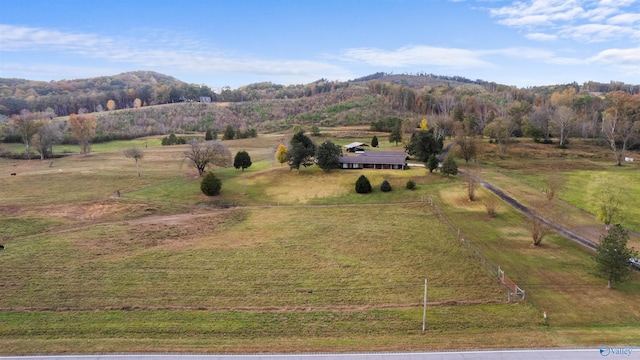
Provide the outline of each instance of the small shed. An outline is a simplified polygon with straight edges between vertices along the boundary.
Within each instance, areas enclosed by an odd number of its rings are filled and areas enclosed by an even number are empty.
[[[395,169],[402,170],[407,168],[406,161],[407,156],[405,152],[401,151],[373,151],[367,152],[353,156],[345,155],[341,155],[339,160],[341,169]]]
[[[345,148],[347,152],[362,152],[364,151],[364,147],[368,147],[369,145],[364,143],[358,142],[352,142],[352,143],[345,145],[344,148]]]

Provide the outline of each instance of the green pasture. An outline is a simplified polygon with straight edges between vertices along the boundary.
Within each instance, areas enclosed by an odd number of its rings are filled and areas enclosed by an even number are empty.
[[[625,195],[625,202],[621,222],[626,228],[640,233],[640,207],[634,204],[640,204],[640,162],[625,163],[621,166],[616,166],[612,152],[606,148],[596,145],[592,140],[573,139],[568,149],[561,150],[549,145],[536,144],[528,140],[521,139],[519,143],[513,145],[510,149],[510,155],[503,160],[499,160],[490,152],[482,156],[481,174],[484,178],[513,196],[520,201],[530,206],[545,201],[544,184],[551,174],[557,174],[565,181],[558,197],[569,205],[555,203],[560,208],[555,219],[562,224],[567,219],[584,227],[605,228],[596,219],[596,205],[588,194],[597,176],[603,175],[611,179],[622,188]],[[594,228],[594,242],[599,238]],[[627,155],[640,157],[631,153]]]
[[[504,301],[504,290],[490,273],[476,264],[473,257],[437,219],[420,204],[375,206],[359,210],[352,207],[275,207],[217,211],[172,225],[131,221],[104,224],[57,233],[12,240],[0,266],[4,292],[0,302],[0,308],[16,308],[27,306],[37,308],[99,309],[117,307],[238,307],[370,305],[397,304],[420,304],[423,278],[432,277],[431,301]]]
[[[0,344],[5,354],[18,353],[62,353],[80,349],[88,353],[131,352],[205,352],[220,353],[303,352],[404,351],[429,349],[444,350],[453,348],[470,349],[506,348],[517,342],[520,346],[541,347],[553,344],[552,336],[538,331],[541,324],[532,307],[525,304],[505,305],[440,306],[427,308],[427,335],[421,335],[422,309],[390,309],[345,311],[335,310],[248,311],[166,310],[47,312],[0,312]],[[489,335],[486,329],[496,329]]]
[[[72,155],[50,161],[0,159],[0,166],[18,175],[0,174],[0,238],[6,249],[0,253],[0,354],[83,352],[240,352],[383,351],[530,347],[624,345],[640,342],[640,307],[640,277],[635,274],[629,282],[607,291],[605,282],[592,275],[591,251],[559,236],[550,234],[540,247],[532,247],[525,217],[501,202],[496,219],[487,217],[483,202],[493,195],[480,188],[477,202],[467,201],[464,182],[458,177],[429,174],[423,167],[402,171],[380,170],[335,170],[327,173],[313,166],[297,172],[272,160],[275,149],[287,136],[278,134],[225,142],[233,152],[247,150],[254,163],[248,170],[213,169],[223,182],[221,196],[207,197],[200,192],[198,172],[182,159],[186,146],[159,146],[159,138],[97,144],[89,155]],[[547,153],[525,142],[512,148],[514,154],[531,154],[523,158],[495,159],[489,146],[481,161],[481,175],[528,205],[544,197],[539,188],[544,175],[565,163],[562,157],[549,162]],[[562,168],[569,186],[561,195],[567,202],[554,211],[569,214],[560,221],[574,227],[588,226],[589,213],[569,205],[587,208],[577,195],[593,171],[606,171],[627,181],[631,198],[640,192],[633,181],[637,167],[607,168],[598,152],[585,145],[567,156],[577,160]],[[528,295],[523,303],[507,303],[507,290],[496,278],[438,217],[428,205],[430,198],[469,243],[494,266],[500,266]],[[322,138],[347,143],[354,141],[370,142],[371,136],[361,130],[324,131]],[[123,156],[121,151],[134,145],[144,148],[144,157],[140,162],[141,178],[136,173],[134,161]],[[424,278],[429,279],[427,334],[421,335]],[[355,193],[355,181],[362,173],[370,179],[374,192],[364,195]],[[394,190],[384,194],[379,188],[382,181],[389,180]],[[416,191],[404,188],[408,179],[417,182]],[[387,139],[378,136],[381,145],[390,149]],[[542,320],[542,312],[549,313],[549,321]],[[535,170],[546,163],[545,171]]]

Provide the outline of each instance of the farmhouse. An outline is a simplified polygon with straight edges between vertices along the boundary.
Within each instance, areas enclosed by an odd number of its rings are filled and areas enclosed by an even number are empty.
[[[341,155],[339,159],[341,169],[360,169],[364,168],[377,169],[398,169],[402,170],[407,168],[406,161],[407,154],[402,151],[373,151],[369,152],[364,152],[355,156]]]

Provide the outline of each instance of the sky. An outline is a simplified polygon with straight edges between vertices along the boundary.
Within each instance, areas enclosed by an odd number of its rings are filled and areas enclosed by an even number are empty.
[[[191,84],[205,84],[213,89],[230,88],[266,81],[282,85],[305,84],[321,79],[344,81],[380,72],[399,74],[433,73],[437,75],[460,76],[522,87],[592,81],[640,84],[640,0],[239,0],[0,0],[0,77],[48,81],[106,76],[140,70],[160,72]]]

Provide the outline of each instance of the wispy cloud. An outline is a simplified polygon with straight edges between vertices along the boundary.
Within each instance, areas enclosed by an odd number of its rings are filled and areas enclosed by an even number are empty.
[[[197,42],[179,34],[151,33],[147,40],[119,39],[101,36],[97,34],[86,34],[31,27],[14,26],[0,24],[0,52],[38,52],[79,55],[87,59],[98,59],[114,65],[125,63],[131,64],[144,68],[170,68],[176,72],[209,73],[234,73],[280,76],[303,79],[311,81],[323,77],[327,77],[345,80],[353,76],[350,72],[340,66],[319,61],[280,59],[258,59],[245,56],[234,56],[232,52],[218,50],[207,44]]]
[[[626,13],[624,14],[620,14],[612,17],[608,19],[608,23],[613,24],[629,24],[640,23],[640,13]]]
[[[579,5],[577,0],[535,0],[528,3],[524,2],[516,2],[512,5],[499,8],[490,9],[489,11],[492,16],[499,18],[498,22],[503,25],[521,27],[551,25],[559,21],[569,21],[576,18],[584,16],[585,12]]]
[[[437,47],[418,45],[414,46],[401,47],[395,50],[386,50],[374,48],[355,48],[344,50],[340,56],[341,60],[348,62],[356,62],[374,66],[391,67],[403,67],[421,65],[426,66],[431,65],[454,68],[486,67],[491,65],[489,63],[481,59],[479,53],[468,49]]]
[[[558,36],[554,34],[538,33],[529,33],[524,36],[532,40],[543,41],[551,41],[555,40],[559,37]]]
[[[489,12],[492,17],[496,18],[498,23],[506,26],[524,29],[527,39],[548,41],[553,36],[583,42],[597,42],[615,39],[628,39],[635,42],[640,40],[640,15],[637,11],[640,0],[541,0],[530,0],[528,1],[517,1],[509,5],[495,8],[489,8]]]
[[[635,48],[621,49],[608,49],[600,52],[596,55],[588,59],[588,60],[592,62],[611,63],[621,63],[631,65],[635,65],[640,72],[640,66],[637,65],[640,64],[640,46]]]
[[[582,42],[602,42],[606,40],[624,38],[622,39],[636,40],[636,41],[640,40],[640,29],[636,29],[629,27],[604,24],[585,24],[566,28],[558,32],[559,36],[576,40]]]

